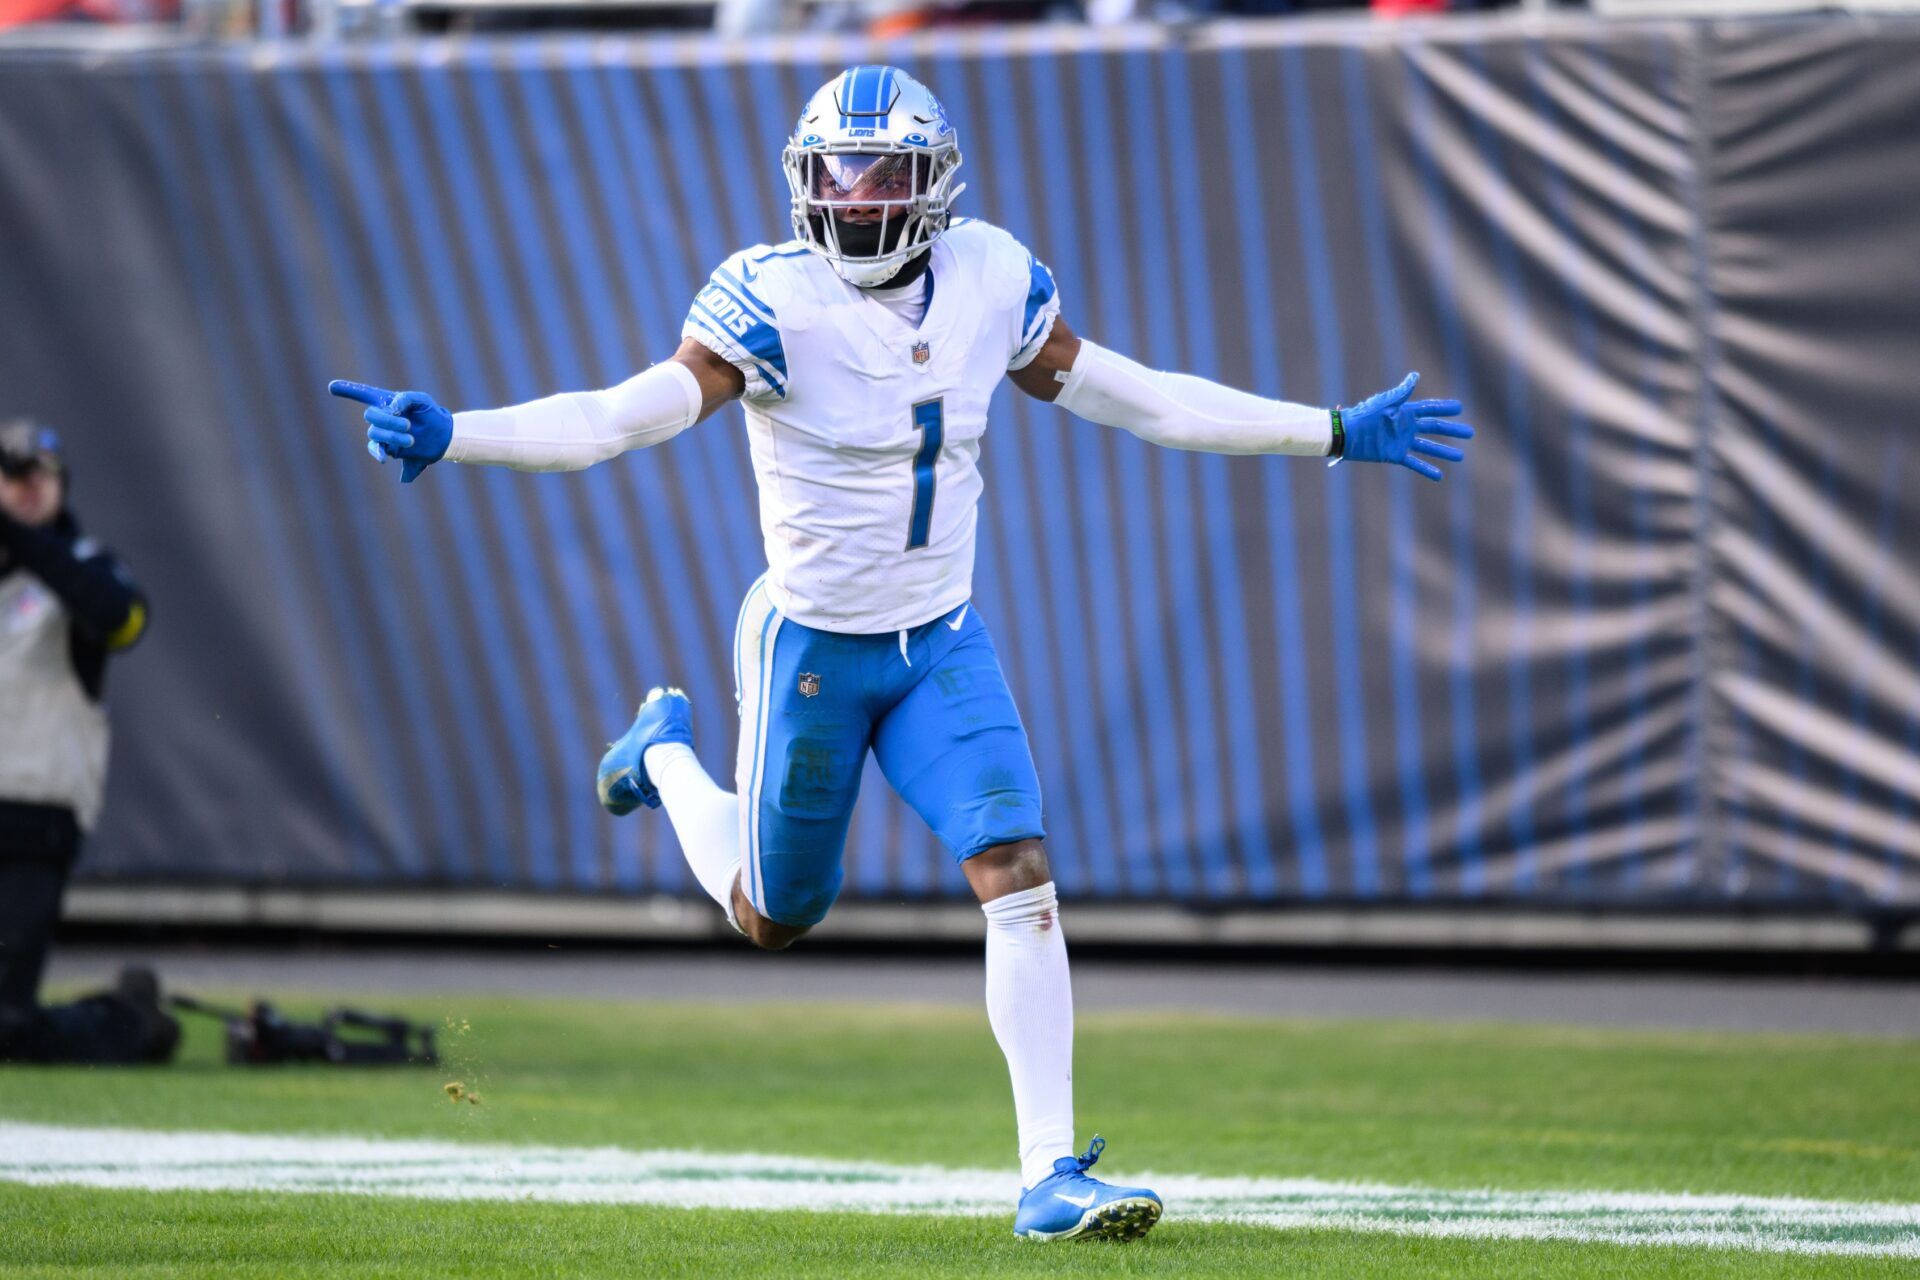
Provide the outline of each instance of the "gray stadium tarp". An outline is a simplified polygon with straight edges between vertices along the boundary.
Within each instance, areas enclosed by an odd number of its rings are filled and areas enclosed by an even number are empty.
[[[87,863],[92,877],[318,885],[456,884],[607,893],[696,892],[658,815],[611,822],[593,803],[592,766],[649,682],[689,688],[708,766],[728,776],[735,730],[728,654],[737,602],[763,566],[741,418],[731,410],[661,449],[568,477],[441,467],[407,490],[363,455],[354,412],[321,393],[329,376],[432,389],[461,407],[616,381],[670,350],[697,282],[733,248],[787,235],[777,150],[797,102],[849,59],[901,61],[942,93],[963,133],[970,212],[1007,225],[1053,267],[1076,328],[1145,359],[1309,402],[1350,401],[1419,368],[1425,391],[1462,397],[1482,435],[1443,486],[1373,467],[1171,454],[1003,393],[988,444],[977,590],[1035,741],[1058,877],[1069,894],[1171,900],[1883,906],[1920,903],[1920,423],[1920,23],[1833,18],[1798,22],[1256,25],[1096,36],[1050,30],[879,45],[802,42],[730,53],[711,44],[588,40],[0,53],[0,411],[41,414],[72,438],[81,511],[151,586],[156,629],[112,676],[117,743],[108,815]],[[870,773],[848,849],[848,896],[890,900],[965,892],[952,863]]]

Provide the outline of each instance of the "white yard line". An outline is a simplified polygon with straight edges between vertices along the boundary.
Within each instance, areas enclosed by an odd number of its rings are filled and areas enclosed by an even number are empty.
[[[1010,1173],[763,1155],[473,1144],[452,1142],[88,1128],[0,1122],[0,1181],[132,1189],[340,1193],[448,1200],[496,1200],[877,1213],[1010,1216],[1017,1187]],[[1290,1179],[1160,1175],[1116,1169],[1114,1176],[1158,1189],[1174,1219],[1431,1236],[1703,1246],[1814,1254],[1920,1258],[1920,1205],[1635,1192],[1456,1190]]]

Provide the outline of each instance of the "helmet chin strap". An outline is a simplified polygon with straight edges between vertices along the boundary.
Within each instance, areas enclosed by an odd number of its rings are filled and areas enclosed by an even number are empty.
[[[909,285],[923,276],[930,266],[931,247],[929,246],[904,263],[894,275],[884,282],[869,286],[855,286],[876,289],[895,289]]]
[[[893,251],[905,229],[906,219],[902,219],[883,231],[876,224],[861,224],[835,220],[833,237],[841,251],[856,259],[865,259]],[[868,262],[844,262],[835,264],[836,270],[858,288],[895,288],[909,283],[925,272],[930,249],[929,245],[896,266],[882,279],[859,279],[887,270],[885,265]]]

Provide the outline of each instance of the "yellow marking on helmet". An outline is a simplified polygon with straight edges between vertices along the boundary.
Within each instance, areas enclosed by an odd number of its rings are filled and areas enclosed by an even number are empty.
[[[127,618],[122,624],[108,639],[108,649],[113,650],[124,649],[134,644],[145,631],[147,620],[147,611],[145,605],[136,599],[131,605]]]

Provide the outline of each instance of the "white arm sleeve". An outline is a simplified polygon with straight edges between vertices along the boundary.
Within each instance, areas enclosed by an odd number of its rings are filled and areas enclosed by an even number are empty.
[[[663,443],[696,422],[704,399],[692,370],[674,360],[653,366],[616,386],[602,391],[565,393],[507,408],[455,413],[452,437],[445,457],[448,461],[500,465],[523,471],[581,470],[627,451]]]
[[[1152,443],[1171,448],[1226,454],[1283,454],[1325,456],[1332,446],[1330,410],[1255,396],[1191,375],[1154,371],[1085,339],[1054,403],[1087,420],[1124,429]]]

